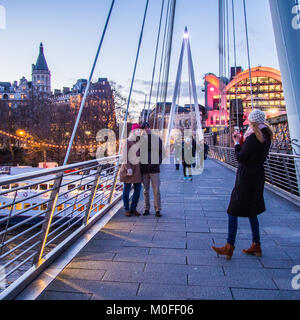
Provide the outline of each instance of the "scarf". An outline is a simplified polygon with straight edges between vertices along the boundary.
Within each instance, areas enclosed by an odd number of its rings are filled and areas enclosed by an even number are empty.
[[[254,131],[253,129],[249,124],[249,126],[244,136],[244,141],[251,135],[255,132]],[[263,123],[262,123],[258,125],[259,129],[262,130],[262,129],[268,127]]]

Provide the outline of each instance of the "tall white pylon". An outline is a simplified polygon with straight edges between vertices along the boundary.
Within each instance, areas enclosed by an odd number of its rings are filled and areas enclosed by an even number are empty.
[[[193,96],[194,104],[194,109],[196,120],[196,124],[197,128],[195,134],[196,132],[196,142],[197,146],[196,155],[196,165],[193,169],[193,174],[202,174],[204,167],[204,136],[201,122],[201,118],[198,101],[197,90],[195,79],[195,76],[191,51],[188,30],[186,26],[185,30],[181,50],[177,73],[174,91],[170,114],[166,139],[166,145],[168,149],[170,142],[171,133],[174,128],[174,118],[176,110],[176,103],[179,93],[179,89],[181,80],[183,64],[183,60],[185,49],[187,49],[187,53],[190,82],[191,82],[191,91]],[[191,107],[191,112],[193,115],[192,105]]]

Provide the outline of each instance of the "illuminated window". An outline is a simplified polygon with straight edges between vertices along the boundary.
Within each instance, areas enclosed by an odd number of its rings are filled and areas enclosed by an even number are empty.
[[[32,206],[33,206],[32,210],[37,211],[39,210],[39,206],[38,208],[37,203],[33,203]]]
[[[40,190],[47,190],[48,189],[48,185],[46,184],[41,184],[40,186]]]
[[[15,209],[18,210],[22,210],[22,203],[18,203],[17,205],[16,203]]]
[[[24,209],[26,209],[30,208],[31,204],[27,203],[24,204]]]
[[[3,185],[2,188],[3,190],[7,190],[10,189],[10,185]]]
[[[79,209],[77,210],[81,212],[84,211],[85,206],[84,206],[81,204],[79,204],[78,207]]]
[[[77,186],[75,184],[71,184],[69,185],[68,186],[68,191],[69,191],[75,188]]]
[[[33,190],[38,190],[38,185],[33,185],[35,186],[30,186],[30,189]]]
[[[43,204],[43,206],[42,204],[40,208],[42,211],[46,211],[48,207],[47,208],[47,204]]]
[[[64,205],[62,204],[57,206],[57,211],[62,211],[64,207]]]

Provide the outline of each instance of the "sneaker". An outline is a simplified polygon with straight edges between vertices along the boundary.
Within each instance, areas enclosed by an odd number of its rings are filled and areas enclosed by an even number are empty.
[[[188,179],[188,177],[184,177],[184,181],[187,181]]]
[[[143,216],[147,216],[151,214],[150,213],[149,210],[145,210]]]
[[[157,211],[155,215],[157,216],[155,217],[161,217],[161,215],[160,211]]]
[[[193,180],[192,177],[189,177],[189,181],[192,181]]]
[[[132,215],[137,216],[141,216],[141,214],[136,210],[132,210],[131,213]]]

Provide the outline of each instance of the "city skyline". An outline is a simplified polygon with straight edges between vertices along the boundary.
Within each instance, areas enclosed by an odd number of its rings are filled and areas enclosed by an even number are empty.
[[[6,30],[0,30],[0,37],[5,49],[0,52],[1,76],[0,81],[18,81],[24,75],[29,81],[31,77],[31,66],[36,60],[39,44],[43,42],[45,49],[45,54],[52,76],[52,91],[64,87],[72,87],[78,79],[88,78],[105,20],[111,1],[101,1],[87,0],[84,5],[79,1],[72,1],[72,7],[69,0],[38,3],[30,0],[25,3],[19,0],[9,1],[2,0],[0,4],[6,8],[7,20]],[[170,76],[170,85],[168,100],[172,95],[172,88],[174,83],[182,37],[185,25],[189,27],[197,84],[199,88],[203,85],[203,77],[205,73],[212,72],[218,74],[218,1],[203,1],[178,1],[174,34]],[[122,93],[125,97],[128,92],[142,19],[146,1],[130,0],[121,0],[116,2],[101,54],[94,75],[94,80],[100,77],[105,77],[119,85]],[[262,65],[278,69],[278,64],[270,14],[267,0],[253,0],[247,2],[250,41],[251,61],[251,67]],[[149,95],[158,22],[160,13],[161,1],[150,1],[149,9],[133,95],[132,99],[139,103],[139,110],[144,106],[145,94]],[[242,1],[236,1],[238,64],[247,70],[247,58],[242,11]],[[188,101],[184,98],[187,94],[187,73],[183,76],[183,103]],[[233,60],[233,52],[231,48],[230,59],[232,66]],[[199,96],[199,103],[203,102],[203,97]]]

